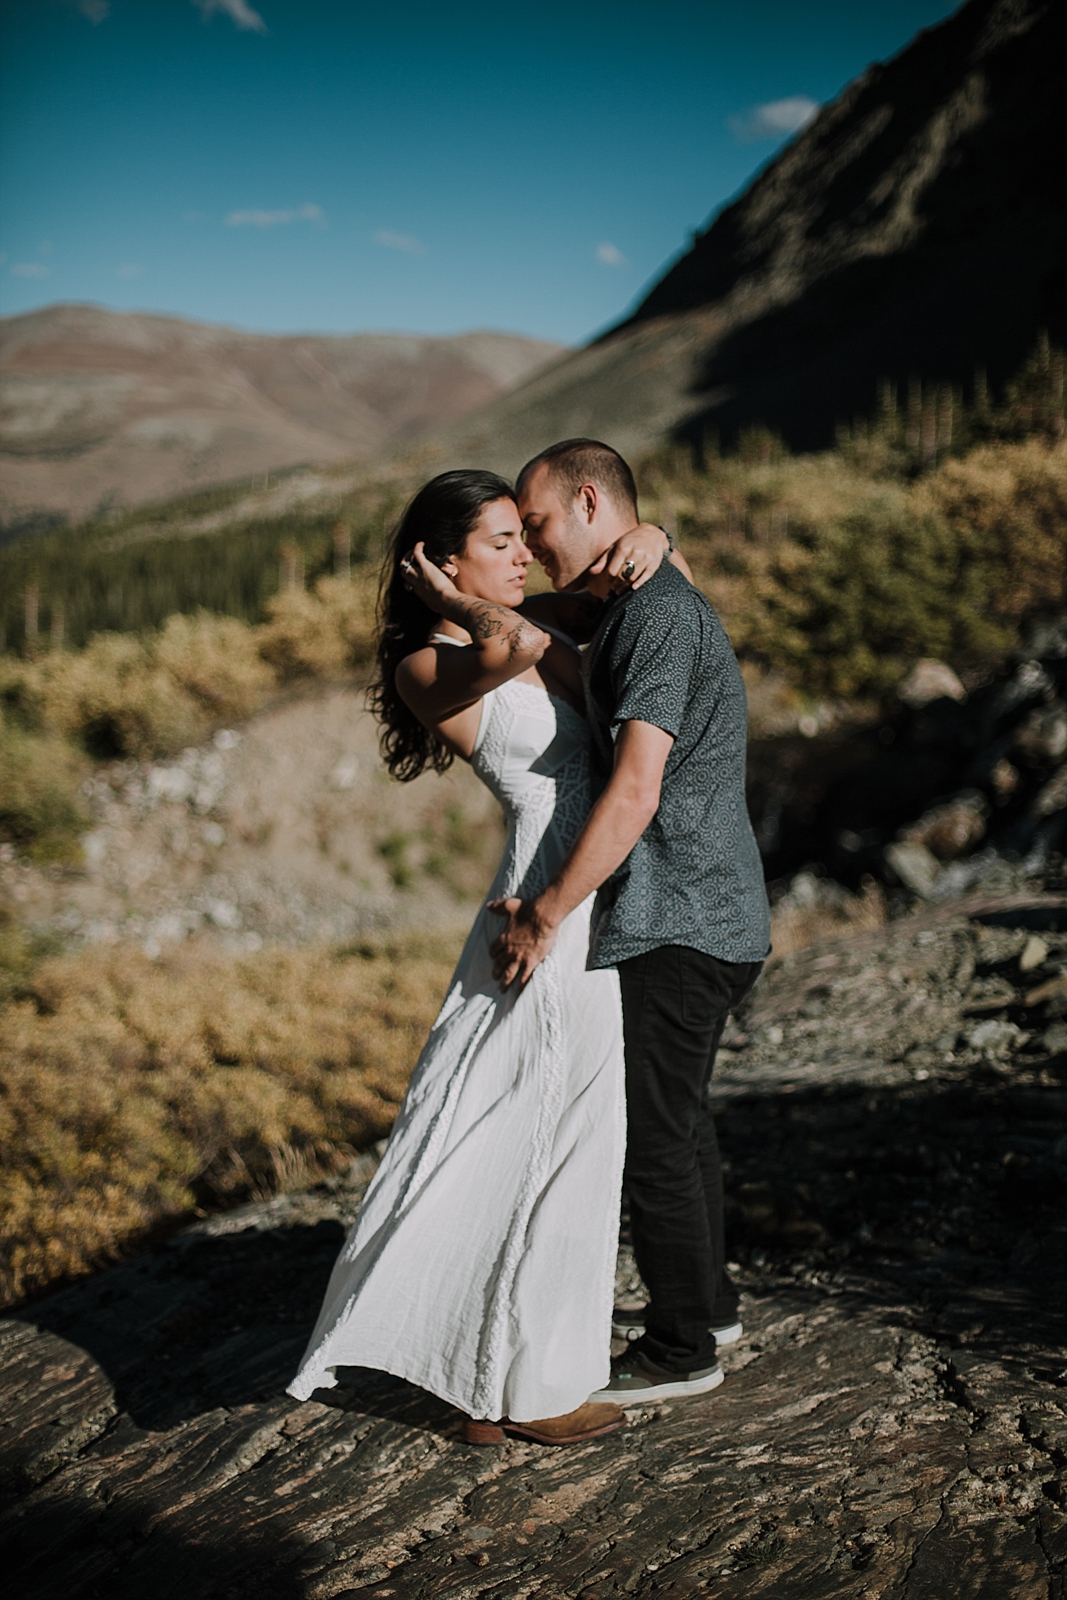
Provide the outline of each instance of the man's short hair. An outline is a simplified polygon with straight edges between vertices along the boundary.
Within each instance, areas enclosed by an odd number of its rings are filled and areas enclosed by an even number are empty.
[[[526,463],[517,479],[516,492],[520,494],[533,471],[543,464],[548,466],[550,481],[565,503],[576,497],[583,484],[592,483],[604,491],[619,509],[637,512],[637,489],[631,469],[619,453],[604,443],[588,438],[574,438],[557,443],[547,448]]]

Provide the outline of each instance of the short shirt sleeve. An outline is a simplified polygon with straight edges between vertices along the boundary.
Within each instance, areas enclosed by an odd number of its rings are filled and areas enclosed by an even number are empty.
[[[610,646],[610,672],[616,709],[612,717],[613,733],[624,722],[634,720],[647,722],[678,738],[688,699],[694,656],[693,619],[682,609],[661,600],[637,604],[644,591],[638,591],[627,605],[626,614]]]

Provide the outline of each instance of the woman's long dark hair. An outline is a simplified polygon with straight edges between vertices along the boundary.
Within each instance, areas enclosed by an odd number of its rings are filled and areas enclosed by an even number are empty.
[[[504,499],[515,500],[514,488],[501,477],[488,471],[459,469],[440,474],[421,488],[406,509],[390,539],[379,588],[376,652],[378,673],[370,688],[370,706],[381,724],[380,746],[390,774],[404,782],[414,779],[428,767],[441,774],[453,763],[453,754],[414,714],[399,696],[395,683],[396,669],[405,657],[425,645],[439,617],[405,586],[399,562],[421,540],[427,558],[439,565],[461,552],[485,505]]]

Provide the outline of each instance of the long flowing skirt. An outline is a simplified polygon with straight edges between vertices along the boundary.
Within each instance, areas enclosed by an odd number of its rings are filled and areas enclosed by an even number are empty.
[[[621,1011],[616,973],[585,971],[591,898],[564,922],[555,949],[523,990],[501,995],[492,977],[489,945],[501,923],[483,908],[472,929],[443,1005],[419,1060],[379,1169],[330,1279],[322,1310],[290,1393],[301,1399],[335,1383],[335,1366],[369,1367],[401,1376],[479,1418],[538,1419],[571,1411],[608,1378],[610,1323],[625,1135]]]

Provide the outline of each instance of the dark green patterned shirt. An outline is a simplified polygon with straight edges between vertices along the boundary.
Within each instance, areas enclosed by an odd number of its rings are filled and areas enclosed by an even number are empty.
[[[598,892],[592,919],[589,967],[604,968],[668,943],[691,947],[731,963],[762,961],[769,951],[769,912],[761,864],[745,801],[747,710],[744,685],[732,646],[714,609],[675,567],[665,562],[645,586],[610,603],[584,658],[587,709],[603,780],[611,773],[614,739],[622,723],[640,719],[673,735],[657,813],[625,862]]]

